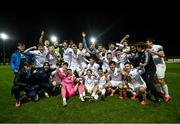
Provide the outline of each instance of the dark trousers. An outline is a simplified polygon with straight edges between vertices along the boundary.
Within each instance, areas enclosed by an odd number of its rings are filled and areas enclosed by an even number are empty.
[[[23,91],[25,91],[28,97],[35,97],[36,96],[36,92],[34,88],[30,87],[27,87],[19,85],[14,85],[12,89],[14,96],[15,94],[15,98],[16,100],[20,99],[20,93]]]
[[[157,100],[158,102],[160,97],[158,92],[155,86],[154,80],[155,76],[156,70],[152,69],[153,70],[149,70],[145,72],[142,76],[144,80],[145,81],[147,86],[147,90],[149,90],[155,98],[156,103],[157,102]]]
[[[37,84],[39,85],[39,89],[44,89],[44,90],[49,92],[50,91],[51,91],[53,86],[52,85],[50,82],[45,82]]]

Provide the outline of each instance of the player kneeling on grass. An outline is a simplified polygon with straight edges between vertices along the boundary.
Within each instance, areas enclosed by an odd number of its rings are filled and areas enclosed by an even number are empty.
[[[53,87],[53,86],[50,81],[51,77],[50,65],[49,62],[46,62],[44,63],[42,68],[38,68],[34,73],[35,77],[34,75],[35,79],[37,85],[38,83],[39,87],[38,90],[43,90],[45,97],[49,98],[47,97],[49,97],[49,93],[51,93],[51,91]]]
[[[15,96],[16,102],[16,107],[20,107],[21,106],[20,95],[21,91],[25,91],[26,95],[27,93],[28,98],[34,98],[35,101],[36,99],[36,97],[37,95],[34,87],[36,87],[35,84],[32,83],[32,67],[31,63],[27,62],[25,62],[23,67],[16,75],[14,80],[14,84],[12,88],[12,92],[11,90],[12,94],[16,95]]]
[[[124,70],[124,71],[123,75],[127,77],[128,81],[127,79],[128,83],[128,87],[130,90],[131,88],[133,92],[132,93],[133,97],[132,95],[131,99],[135,99],[137,95],[142,97],[140,97],[141,104],[145,105],[146,103],[146,84],[144,80],[142,79],[141,74],[145,72],[145,69],[143,68],[132,68],[132,65],[128,62],[127,62],[123,65],[125,65]]]
[[[106,85],[108,81],[105,75],[104,74],[103,69],[102,68],[98,68],[98,75],[97,79],[98,89],[97,94],[100,94],[100,98],[99,96],[100,100],[104,100],[106,91],[106,88],[105,90],[106,86],[105,88]]]
[[[86,92],[87,93],[91,94],[90,101],[95,99],[96,101],[98,99],[98,95],[96,94],[97,92],[98,87],[97,84],[97,80],[95,76],[93,76],[92,71],[91,69],[87,69],[86,74],[87,75],[83,77],[84,79],[84,83],[85,91],[83,95],[86,97],[84,98],[88,98],[90,97],[86,96]]]
[[[107,89],[108,87],[108,93],[109,91],[109,87],[111,91],[110,97],[111,96],[115,95],[114,94],[118,89],[119,84],[123,83],[122,82],[122,76],[120,68],[117,68],[116,66],[116,62],[112,61],[110,63],[109,61],[109,66],[110,68],[107,73],[106,75],[107,75],[109,81],[105,86]]]
[[[80,100],[83,101],[84,101],[83,96],[84,89],[83,88],[83,84],[79,83],[79,80],[77,84],[74,83],[76,82],[76,78],[73,74],[72,76],[72,71],[71,69],[67,69],[63,75],[62,72],[58,69],[56,69],[57,76],[61,79],[61,93],[63,100],[63,106],[67,106],[67,100],[66,102],[67,97],[70,97],[76,95],[76,91],[78,90],[80,96]],[[75,84],[75,86],[73,85]]]

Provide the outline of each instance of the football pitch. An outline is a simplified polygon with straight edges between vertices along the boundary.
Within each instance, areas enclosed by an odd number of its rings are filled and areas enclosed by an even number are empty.
[[[72,97],[68,99],[68,106],[63,108],[62,104],[62,100],[60,95],[56,96],[51,96],[48,98],[41,97],[38,102],[28,101],[24,101],[21,107],[17,109],[15,106],[15,101],[14,96],[12,96],[10,92],[11,90],[13,78],[13,74],[11,70],[9,65],[0,65],[0,123],[14,123],[12,122],[21,123],[81,123],[180,123],[180,63],[168,63],[167,66],[166,75],[165,79],[167,83],[169,88],[169,92],[172,98],[170,102],[166,103],[162,102],[160,106],[158,107],[150,100],[147,101],[147,105],[143,106],[138,100],[131,100],[127,98],[123,100],[120,100],[117,95],[111,96],[107,96],[104,101],[96,101],[91,103],[88,101],[80,102],[78,96]]]

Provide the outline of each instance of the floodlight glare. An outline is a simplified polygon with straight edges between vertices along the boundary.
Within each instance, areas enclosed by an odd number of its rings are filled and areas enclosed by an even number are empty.
[[[0,39],[1,38],[4,40],[8,39],[8,37],[5,33],[1,33],[0,35]]]
[[[97,42],[95,41],[97,40],[93,37],[89,40],[93,43]]]
[[[57,37],[55,36],[51,36],[51,40],[52,42],[56,42],[57,41]]]

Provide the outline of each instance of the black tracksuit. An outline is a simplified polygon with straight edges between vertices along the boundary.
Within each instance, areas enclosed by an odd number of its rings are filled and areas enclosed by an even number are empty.
[[[155,86],[154,79],[156,72],[156,67],[153,60],[151,53],[148,52],[148,51],[144,51],[142,52],[138,52],[138,60],[140,64],[140,61],[143,65],[144,63],[145,72],[146,73],[142,74],[142,77],[145,81],[147,86],[147,90],[150,90],[152,94],[153,95],[154,95],[156,102],[159,102],[159,95],[157,90]]]
[[[45,72],[44,68],[39,68],[35,74],[34,73],[34,78],[37,85],[39,85],[39,89],[44,89],[44,90],[49,92],[49,90],[50,92],[52,88],[52,84],[50,82],[50,74],[51,76],[50,70],[46,71]]]
[[[31,97],[35,97],[36,96],[36,92],[34,88],[33,88],[35,84],[34,85],[32,78],[33,80],[32,72],[30,71],[28,72],[24,70],[24,68],[20,70],[16,75],[14,79],[14,83],[12,89],[12,94],[14,94],[16,99],[16,100],[20,99],[20,93],[21,91],[25,91],[27,95],[27,96]]]

